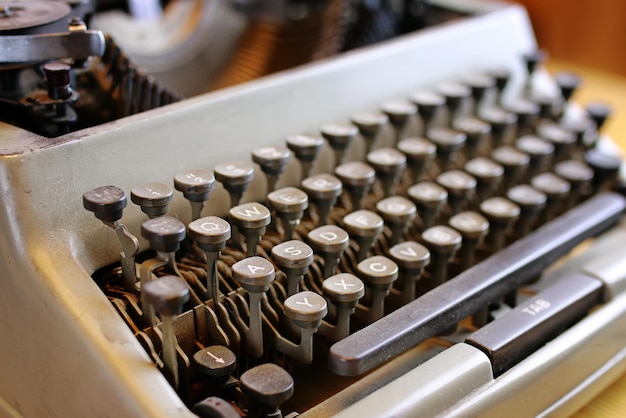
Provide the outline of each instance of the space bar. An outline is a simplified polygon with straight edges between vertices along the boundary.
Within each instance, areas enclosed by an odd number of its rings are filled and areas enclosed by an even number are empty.
[[[616,223],[626,207],[626,202],[622,196],[610,192],[596,196],[542,227],[445,283],[363,329],[334,344],[330,350],[329,365],[332,371],[340,375],[353,376],[362,374],[420,343],[426,339],[443,331],[524,283],[540,274],[544,269],[584,240],[600,233]]]

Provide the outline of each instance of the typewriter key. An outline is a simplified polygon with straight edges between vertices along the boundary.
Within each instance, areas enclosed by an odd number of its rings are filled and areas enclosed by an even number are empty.
[[[550,172],[546,172],[533,177],[530,182],[533,187],[542,192],[547,196],[547,204],[543,214],[543,218],[542,223],[550,220],[562,212],[565,201],[571,189],[570,183],[558,176]]]
[[[357,267],[360,276],[363,280],[370,294],[370,305],[368,310],[363,314],[367,322],[371,323],[381,318],[384,314],[384,309],[385,299],[389,292],[394,281],[398,279],[399,271],[397,264],[388,258],[383,256],[375,256],[364,259],[360,262]]]
[[[548,55],[546,51],[540,49],[525,54],[522,56],[527,72],[527,78],[525,87],[526,95],[530,96],[532,91],[534,75],[538,67],[546,60]]]
[[[288,297],[283,304],[284,312],[285,316],[291,319],[300,329],[317,329],[320,325],[322,320],[327,313],[327,304],[324,298],[318,294],[310,291],[302,291]]]
[[[328,223],[328,216],[337,199],[342,194],[342,182],[336,177],[329,174],[318,174],[303,180],[301,186],[308,195],[311,202],[316,205],[318,213],[318,225],[324,225]]]
[[[430,253],[428,249],[422,245],[418,243],[410,241],[406,241],[391,247],[389,252],[391,259],[399,266],[399,280],[401,287],[401,303],[405,304],[416,298],[416,283],[421,277],[424,267],[430,263]]]
[[[405,230],[407,229],[414,219],[416,215],[416,206],[409,200],[403,197],[398,196],[394,196],[381,200],[375,205],[378,212],[382,217],[392,232],[387,245],[392,246],[396,244],[400,241]]]
[[[343,223],[350,236],[357,244],[359,248],[357,255],[357,261],[363,260],[369,252],[382,231],[384,223],[382,218],[375,213],[367,210],[359,210],[346,215],[343,219]]]
[[[321,132],[322,136],[326,139],[333,150],[335,154],[335,166],[340,165],[343,159],[346,150],[358,133],[358,129],[354,125],[348,124],[328,124],[322,127]]]
[[[299,189],[292,187],[287,187],[272,192],[268,194],[267,199],[270,206],[281,220],[284,232],[284,239],[288,240],[292,239],[294,228],[300,223],[305,209],[308,208],[308,197],[306,193]]]
[[[239,261],[232,265],[232,270],[233,278],[248,292],[250,313],[248,328],[244,331],[246,338],[246,342],[251,355],[258,358],[262,357],[263,353],[262,317],[261,304],[266,292],[269,288],[270,284],[275,278],[275,271],[272,263],[262,257],[256,256],[252,256]]]
[[[347,232],[341,228],[333,225],[325,225],[317,228],[308,233],[308,240],[311,246],[324,260],[324,270],[323,274],[325,278],[335,274],[336,267],[343,252],[349,245],[349,236]]]
[[[359,210],[361,207],[361,202],[363,198],[369,191],[375,180],[376,172],[372,167],[364,163],[357,161],[345,163],[335,168],[335,174],[342,182],[344,187],[350,195],[353,210]]]
[[[445,282],[448,278],[448,266],[449,260],[456,251],[460,248],[462,240],[462,236],[455,230],[447,226],[439,225],[426,229],[422,234],[422,239],[425,245],[429,250],[431,254],[432,263],[432,279],[429,285],[430,289],[436,287]]]
[[[163,215],[167,214],[168,207],[172,200],[173,192],[171,188],[163,183],[153,182],[142,186],[136,187],[131,190],[131,201],[140,206],[142,211],[147,214],[150,218],[154,218]]]
[[[394,148],[381,148],[371,152],[367,156],[367,161],[375,170],[377,175],[381,181],[384,194],[387,197],[392,195],[395,184],[400,180],[403,171],[406,167],[406,158],[404,154]]]
[[[202,209],[215,185],[215,179],[212,173],[206,170],[197,169],[176,175],[174,178],[174,183],[175,189],[183,193],[184,197],[191,202],[192,214],[191,220],[193,221],[200,218]]]
[[[495,81],[496,89],[496,105],[501,105],[504,92],[511,78],[511,73],[509,69],[503,68],[500,68],[489,71],[489,75],[493,77]]]
[[[491,146],[492,148],[500,146],[508,142],[509,133],[517,122],[517,116],[500,108],[490,108],[482,111],[480,116],[482,120],[491,125]]]
[[[476,247],[482,238],[486,235],[489,228],[489,222],[481,215],[475,212],[468,211],[461,212],[453,216],[449,219],[449,225],[462,234],[462,244],[459,253],[460,265],[461,271],[465,270],[475,264]]]
[[[222,183],[223,187],[230,193],[230,207],[238,206],[244,192],[252,181],[254,177],[254,168],[250,163],[241,161],[235,161],[217,165],[214,169],[214,172],[216,180]]]
[[[530,135],[519,137],[515,142],[515,147],[520,151],[528,155],[530,159],[529,164],[528,177],[533,177],[546,169],[550,161],[554,151],[554,145],[536,136]]]
[[[448,193],[444,188],[433,182],[420,182],[410,187],[407,192],[410,198],[416,205],[418,209],[418,212],[423,223],[423,229],[431,227],[438,215],[441,209],[448,198]]]
[[[587,105],[586,108],[587,115],[592,119],[596,126],[596,139],[592,142],[591,147],[595,146],[599,137],[599,133],[604,125],[607,119],[612,115],[613,109],[608,105],[604,103],[598,102],[592,102]]]
[[[589,188],[594,175],[593,171],[588,165],[581,161],[577,160],[565,160],[555,165],[554,172],[569,183],[571,187],[571,191],[567,199],[567,203],[566,207],[569,209],[579,202],[581,198],[589,194],[591,190],[584,190]]]
[[[436,180],[438,184],[447,190],[449,205],[453,213],[459,212],[471,199],[475,191],[477,183],[476,179],[466,172],[459,170],[450,170],[439,175]]]
[[[375,140],[381,129],[388,121],[388,117],[384,113],[378,112],[359,112],[352,116],[351,121],[358,128],[360,133],[364,139],[366,144],[366,153],[368,153],[372,150]]]
[[[464,170],[476,179],[477,183],[476,190],[480,200],[484,200],[492,196],[497,190],[503,178],[504,172],[504,168],[499,164],[488,158],[479,157],[468,161],[464,166]]]
[[[240,378],[241,387],[244,393],[254,401],[268,409],[266,416],[275,417],[282,417],[279,406],[293,395],[294,389],[294,381],[290,374],[278,365],[271,363],[265,363],[250,369],[243,373]]]
[[[303,242],[298,240],[289,240],[273,247],[271,251],[272,257],[274,261],[281,269],[286,274],[288,286],[288,297],[299,291],[299,284],[308,270],[314,259],[313,251],[310,246]]]
[[[437,116],[439,110],[445,105],[446,99],[442,96],[433,92],[427,91],[420,91],[413,94],[410,99],[417,107],[422,123],[421,135],[425,136],[429,129],[432,127],[433,123]]]
[[[174,328],[174,323],[176,316],[182,312],[183,305],[189,300],[190,295],[187,286],[183,280],[176,276],[164,276],[147,283],[142,287],[142,292],[145,296],[145,300],[153,306],[155,311],[161,315],[162,322],[161,329],[163,333],[162,347],[163,353],[163,360],[165,367],[173,382],[173,386],[177,388],[179,383],[178,368],[176,349],[178,345]]]
[[[225,382],[228,377],[233,373],[236,368],[236,355],[227,347],[219,345],[214,345],[212,346],[206,347],[194,353],[193,360],[196,367],[201,373],[209,377]]]
[[[431,142],[423,138],[407,138],[402,140],[397,144],[397,148],[403,153],[404,153],[407,159],[407,164],[411,173],[410,178],[411,176],[412,183],[417,183],[423,173],[427,171],[429,163],[434,159],[436,152],[436,146]]]
[[[507,238],[507,233],[513,223],[519,216],[521,211],[518,205],[505,198],[499,197],[495,197],[483,201],[480,206],[481,211],[489,221],[490,229],[489,235],[491,252],[494,253],[505,247]]]
[[[489,134],[491,129],[490,125],[475,117],[463,117],[454,121],[453,125],[453,129],[466,135],[466,143],[464,149],[465,156],[468,158],[472,158],[476,156],[481,148],[485,139]]]
[[[257,148],[252,151],[252,160],[259,165],[266,176],[267,180],[267,193],[273,192],[279,177],[284,171],[291,156],[291,152],[287,148],[270,146],[266,147]]]
[[[500,164],[504,167],[505,179],[505,186],[507,189],[519,183],[520,179],[525,175],[530,162],[530,157],[524,153],[511,146],[505,145],[497,148],[492,151],[491,158],[496,162]]]
[[[301,163],[302,179],[309,177],[312,167],[312,165],[320,150],[324,143],[323,139],[317,136],[300,134],[287,137],[287,147],[294,153],[296,157]]]
[[[271,221],[271,215],[269,210],[262,204],[255,202],[252,202],[237,206],[230,209],[229,214],[229,218],[232,225],[236,226],[238,230],[246,239],[246,249],[248,257],[256,255],[256,248]]]
[[[407,126],[411,116],[415,115],[417,113],[417,109],[415,105],[405,100],[395,100],[383,103],[382,110],[387,116],[395,131],[395,142],[398,143],[402,138],[403,133]]]
[[[83,207],[89,211],[93,212],[96,217],[104,222],[116,222],[122,218],[123,210],[127,205],[127,200],[125,192],[116,186],[108,185],[91,190],[83,194]]]
[[[320,329],[320,333],[332,341],[337,341],[349,335],[350,331],[350,318],[360,300],[365,295],[365,288],[363,282],[351,273],[341,273],[325,279],[322,285],[323,294],[336,308],[336,323],[333,327],[323,323]]]
[[[584,156],[584,160],[592,169],[594,173],[594,177],[592,182],[593,188],[595,192],[613,190],[616,185],[618,176],[622,163],[621,159],[616,156],[608,154],[596,148],[594,148],[587,151]]]
[[[458,83],[441,83],[437,88],[437,92],[445,98],[445,105],[448,109],[448,126],[451,126],[453,121],[455,120],[465,100],[466,100],[472,95],[472,91],[468,86]]]
[[[452,129],[439,127],[431,128],[427,133],[427,138],[436,145],[436,152],[440,162],[441,171],[445,171],[450,169],[457,159],[457,153],[465,144],[467,138],[465,134],[461,132]]]
[[[517,131],[515,137],[517,138],[523,135],[531,133],[537,121],[540,111],[539,105],[532,101],[524,99],[519,99],[509,103],[506,107],[506,110],[516,115],[517,119]]]
[[[216,263],[219,257],[221,251],[225,248],[227,240],[231,238],[231,229],[230,224],[221,218],[213,216],[209,216],[192,222],[188,226],[188,234],[190,238],[196,242],[199,248],[203,250],[206,256],[207,266],[207,288],[209,298],[213,300],[214,306],[219,302],[219,289]]]
[[[539,214],[546,205],[547,197],[548,196],[529,185],[524,184],[515,186],[508,190],[506,197],[511,201],[520,207],[520,217],[515,226],[515,237],[522,237],[528,234],[533,228],[538,218]]]
[[[471,89],[471,95],[473,99],[473,115],[474,117],[478,116],[478,111],[482,104],[486,92],[496,86],[495,78],[492,77],[486,74],[473,74],[468,76],[464,79],[464,83]]]
[[[574,134],[553,122],[545,122],[537,126],[536,132],[539,137],[551,143],[554,147],[555,151],[553,161],[557,162],[568,159],[572,148],[576,141],[576,138]]]
[[[576,90],[579,88],[582,83],[582,79],[577,75],[573,73],[569,72],[558,72],[554,78],[556,83],[559,88],[562,97],[565,103],[567,103]]]
[[[180,242],[186,237],[186,229],[184,224],[177,219],[169,216],[162,216],[148,220],[142,223],[141,228],[141,236],[150,242],[150,247],[159,252],[168,253],[172,253],[178,250],[180,246]]]

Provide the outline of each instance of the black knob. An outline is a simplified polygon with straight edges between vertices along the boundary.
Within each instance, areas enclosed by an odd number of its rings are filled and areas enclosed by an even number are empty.
[[[105,222],[115,222],[122,218],[123,210],[127,204],[127,199],[124,191],[116,186],[108,185],[91,190],[83,194],[83,204],[84,208],[94,213],[97,218]]]

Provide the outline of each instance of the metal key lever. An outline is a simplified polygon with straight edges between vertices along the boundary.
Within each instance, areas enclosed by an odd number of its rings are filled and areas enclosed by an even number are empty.
[[[359,375],[401,353],[449,327],[530,279],[537,276],[543,269],[567,253],[579,243],[605,230],[617,222],[626,208],[626,200],[615,193],[598,195],[518,241],[491,257],[371,325],[331,346],[329,362],[331,370],[340,375]]]

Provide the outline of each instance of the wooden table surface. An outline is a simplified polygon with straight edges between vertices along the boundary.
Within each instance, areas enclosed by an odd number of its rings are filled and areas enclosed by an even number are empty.
[[[626,152],[626,78],[588,68],[557,61],[552,59],[547,65],[549,71],[553,73],[560,71],[571,71],[583,76],[584,82],[579,91],[574,94],[573,99],[583,105],[592,101],[600,101],[610,104],[614,109],[613,117],[606,122],[603,132],[607,134]],[[587,405],[572,416],[576,418],[626,417],[626,375],[619,379]]]

